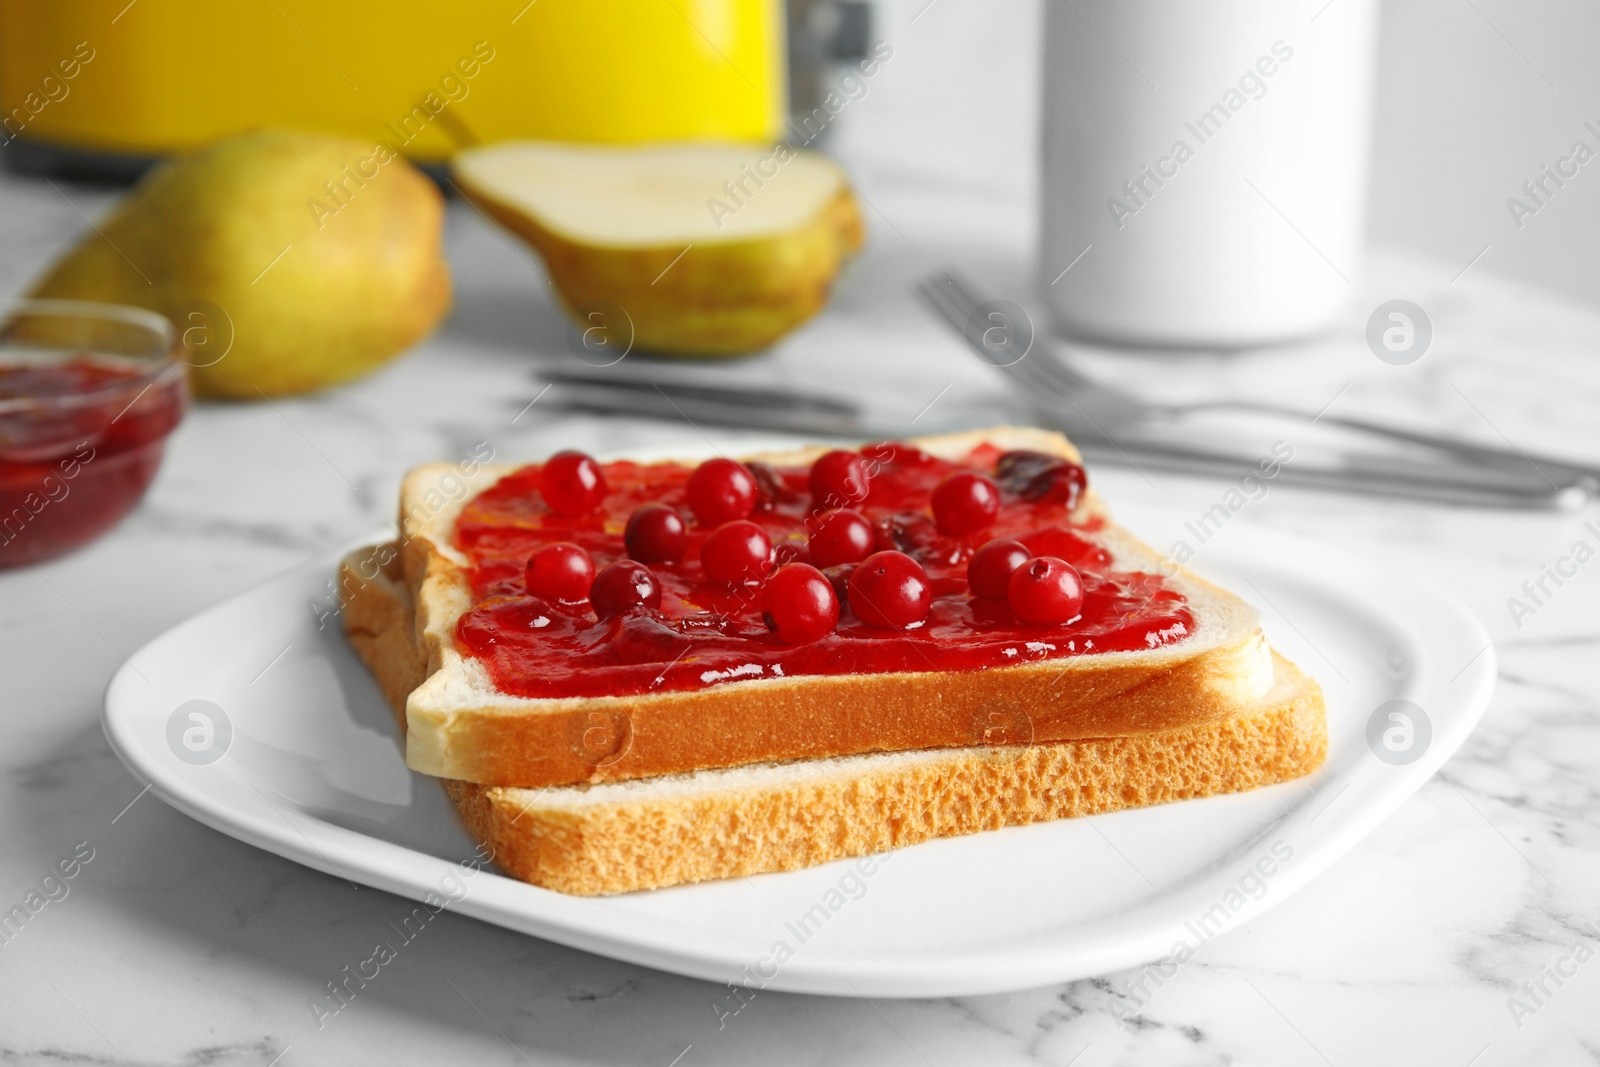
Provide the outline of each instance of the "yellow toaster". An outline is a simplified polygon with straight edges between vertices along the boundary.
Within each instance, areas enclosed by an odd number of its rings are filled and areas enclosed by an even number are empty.
[[[506,139],[533,138],[612,143],[686,139],[771,140],[781,136],[787,101],[783,0],[351,0],[337,4],[300,0],[0,0],[0,138],[16,166],[115,173],[232,132],[271,125],[310,128],[387,141],[422,163],[441,162],[459,148]]]

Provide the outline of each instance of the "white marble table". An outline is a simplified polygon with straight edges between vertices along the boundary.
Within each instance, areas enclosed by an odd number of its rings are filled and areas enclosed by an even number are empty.
[[[1118,1026],[1130,973],[1004,996],[876,1003],[764,993],[720,1030],[714,1007],[726,989],[588,955],[449,914],[358,1000],[319,1032],[307,1005],[403,901],[308,870],[205,829],[141,791],[112,755],[98,725],[102,687],[124,655],[191,613],[386,522],[401,472],[419,461],[462,455],[481,438],[509,459],[567,446],[599,450],[698,438],[692,427],[574,417],[528,403],[535,360],[565,358],[560,325],[533,265],[459,203],[448,223],[460,294],[454,317],[437,336],[372,378],[331,394],[267,405],[202,405],[191,411],[147,500],[114,534],[69,559],[0,577],[0,908],[19,902],[57,861],[92,848],[65,898],[47,905],[0,953],[0,1062],[207,1065],[424,1062],[681,1064],[797,1063],[1302,1064],[1593,1064],[1600,1055],[1600,963],[1600,858],[1599,563],[1585,568],[1519,628],[1505,603],[1578,538],[1593,515],[1471,512],[1274,490],[1236,519],[1321,536],[1413,569],[1465,600],[1492,629],[1501,655],[1500,687],[1481,729],[1433,782],[1315,884],[1268,914],[1211,944],[1127,1026]],[[1229,390],[1394,417],[1517,445],[1600,458],[1600,315],[1473,271],[1378,255],[1339,335],[1297,350],[1178,362],[1159,376],[1169,393]],[[794,382],[849,383],[910,415],[940,392],[939,417],[957,418],[996,403],[1001,386],[924,316],[906,291],[932,260],[958,259],[1003,291],[1021,292],[1029,224],[1013,200],[862,167],[874,238],[825,316],[741,373]],[[0,286],[10,293],[84,226],[72,205],[45,184],[0,178]],[[1366,311],[1394,295],[1422,303],[1438,329],[1432,351],[1410,368],[1381,365],[1360,341]],[[1163,501],[1197,514],[1221,493],[1220,483],[1095,471],[1114,498]],[[1586,960],[1529,1015],[1514,1019],[1507,1002],[1582,943]],[[75,204],[91,214],[105,194],[63,186]]]

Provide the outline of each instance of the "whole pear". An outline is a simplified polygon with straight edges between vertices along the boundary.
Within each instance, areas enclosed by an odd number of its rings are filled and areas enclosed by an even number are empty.
[[[443,199],[431,181],[386,145],[305,132],[272,130],[233,136],[167,162],[151,172],[33,288],[33,296],[137,305],[172,317],[184,339],[194,387],[202,395],[248,398],[312,391],[357,377],[386,362],[431,331],[450,307],[450,277],[442,252]]]

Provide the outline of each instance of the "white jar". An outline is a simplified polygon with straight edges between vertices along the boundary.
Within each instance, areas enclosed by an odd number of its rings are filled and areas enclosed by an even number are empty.
[[[1376,0],[1337,0],[1290,4],[1274,0],[1046,0],[1039,281],[1058,328],[1068,336],[1139,346],[1240,347],[1293,339],[1328,327],[1352,293],[1362,246],[1377,12]]]

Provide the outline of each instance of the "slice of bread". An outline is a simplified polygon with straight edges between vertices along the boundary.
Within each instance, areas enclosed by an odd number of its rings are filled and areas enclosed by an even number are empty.
[[[426,774],[489,785],[534,787],[648,777],[747,764],[979,744],[995,736],[996,725],[1018,740],[1053,741],[1158,733],[1227,719],[1262,698],[1274,685],[1274,663],[1253,607],[1179,567],[1110,522],[1093,489],[1085,493],[1078,515],[1106,519],[1095,537],[1112,552],[1118,570],[1160,572],[1186,598],[1196,624],[1188,637],[1151,650],[1086,654],[972,672],[911,672],[749,679],[696,690],[621,697],[523,698],[498,691],[482,664],[457,649],[456,622],[473,604],[466,557],[454,546],[455,521],[464,503],[515,468],[485,465],[466,475],[454,465],[432,465],[413,470],[402,485],[399,547],[381,546],[353,566],[355,577],[369,576],[385,558],[398,555],[408,600],[415,606],[416,640],[424,659],[424,676],[407,701],[407,765]],[[1060,433],[1005,427],[910,441],[935,456],[960,460],[984,442],[1003,450],[1031,449],[1078,461],[1078,453]],[[809,465],[825,448],[747,457],[779,465]],[[616,743],[599,761],[578,742],[595,728]]]
[[[1269,692],[1222,716],[1164,730],[1094,739],[1024,745],[981,745],[767,763],[618,782],[537,789],[497,787],[456,780],[443,782],[470,832],[506,873],[539,886],[569,894],[598,895],[792,869],[982,830],[1250,789],[1303,776],[1322,764],[1326,751],[1325,712],[1320,688],[1290,663],[1274,655]],[[398,561],[371,571],[358,552],[344,563],[345,625],[353,645],[372,670],[403,728],[408,720],[408,696],[430,676]]]

